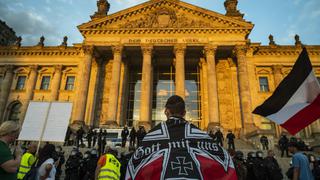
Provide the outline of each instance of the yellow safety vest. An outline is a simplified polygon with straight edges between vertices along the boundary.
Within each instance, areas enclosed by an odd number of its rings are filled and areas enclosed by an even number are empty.
[[[120,171],[121,163],[116,159],[114,155],[110,154],[106,154],[106,162],[104,166],[100,169],[100,174],[99,172],[98,180],[119,180],[120,178]]]
[[[34,155],[30,153],[27,152],[22,156],[20,165],[18,174],[17,175],[17,179],[23,179],[26,174],[30,171],[31,167],[34,162],[31,162],[31,164],[29,164],[29,160],[30,158],[34,158],[35,159]]]

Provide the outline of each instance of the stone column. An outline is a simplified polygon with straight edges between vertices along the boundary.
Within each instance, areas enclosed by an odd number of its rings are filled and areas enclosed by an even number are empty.
[[[242,46],[238,46],[235,50],[237,58],[238,68],[239,85],[240,99],[240,103],[242,112],[241,113],[242,119],[244,126],[244,133],[248,133],[253,131],[257,129],[255,128],[252,115],[252,109],[251,96],[249,82],[249,78],[247,66],[246,53],[246,47]]]
[[[212,129],[216,126],[220,126],[219,113],[218,95],[217,82],[216,72],[215,55],[217,47],[215,46],[206,46],[205,48],[205,52],[207,64],[207,75],[208,81],[207,85],[208,91],[208,104],[209,118],[209,122],[208,129]]]
[[[52,80],[51,91],[51,101],[55,101],[58,100],[60,87],[61,82],[62,70],[62,65],[58,65],[54,66],[54,75]]]
[[[184,45],[179,45],[174,47],[175,57],[176,55],[175,68],[175,83],[176,87],[175,89],[176,95],[181,96],[184,100],[185,98],[185,54],[186,46]]]
[[[92,62],[94,50],[94,46],[84,46],[83,49],[83,55],[84,53],[83,61],[79,64],[80,72],[78,76],[79,78],[79,83],[77,83],[79,87],[78,86],[77,97],[75,103],[76,110],[74,118],[73,123],[76,123],[82,125],[86,122],[84,120],[86,108],[88,92],[89,87],[89,83],[91,71]]]
[[[106,125],[111,126],[109,127],[117,126],[116,117],[117,113],[118,99],[119,93],[120,75],[121,69],[122,53],[123,47],[121,46],[113,46],[112,48],[114,59],[113,57],[112,73],[112,77],[110,89],[109,94],[109,100],[107,118]]]
[[[5,68],[5,75],[0,88],[1,88],[0,101],[0,123],[2,122],[4,113],[5,111],[8,98],[8,97],[10,93],[10,89],[12,84],[13,78],[13,72],[14,66],[12,65],[7,65],[3,68]]]
[[[282,80],[283,76],[282,75],[282,65],[273,65],[272,68],[273,68],[274,82],[275,88],[279,85]],[[275,131],[276,137],[280,137],[281,134],[283,130],[280,126],[275,123],[274,122],[275,127]]]
[[[153,86],[152,79],[152,53],[153,47],[151,46],[144,46],[140,48],[142,48],[143,56],[142,78],[141,88],[141,92],[140,115],[139,125],[142,125],[146,127],[146,129],[150,129],[151,123],[151,112],[152,108],[151,104],[152,100],[152,84]]]
[[[26,86],[26,94],[23,104],[22,102],[21,113],[21,118],[23,122],[26,113],[29,102],[29,101],[33,99],[34,91],[36,84],[38,72],[38,67],[37,65],[33,65],[29,67],[30,69],[28,78]]]

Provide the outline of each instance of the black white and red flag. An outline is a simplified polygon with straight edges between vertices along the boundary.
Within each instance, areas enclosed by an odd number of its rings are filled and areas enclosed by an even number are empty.
[[[256,108],[252,113],[260,115],[280,125],[287,130],[290,134],[294,135],[295,134],[316,120],[320,118],[320,86],[318,81],[313,71],[312,66],[306,48],[303,48],[303,50],[299,56],[290,73],[284,79],[279,85],[271,96],[261,105]]]
[[[236,172],[231,158],[225,150],[213,142],[213,141],[209,135],[183,119],[173,117],[168,120],[159,124],[148,133],[144,138],[142,144],[135,152],[132,156],[128,164],[125,180],[183,180],[237,180]]]

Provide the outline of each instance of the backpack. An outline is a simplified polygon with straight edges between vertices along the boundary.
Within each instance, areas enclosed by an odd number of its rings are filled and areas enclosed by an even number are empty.
[[[36,180],[37,175],[39,167],[37,167],[38,160],[36,160],[36,162],[32,165],[30,170],[28,172],[24,177],[23,180]]]

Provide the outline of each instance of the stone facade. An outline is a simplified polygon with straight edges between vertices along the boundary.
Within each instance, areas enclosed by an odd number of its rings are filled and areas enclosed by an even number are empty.
[[[173,81],[175,86],[175,93],[180,95],[188,101],[187,85],[185,80],[187,76],[187,66],[196,66],[199,80],[198,91],[199,104],[197,103],[199,118],[194,120],[201,129],[207,130],[219,126],[225,130],[232,130],[241,135],[257,132],[263,132],[279,135],[283,130],[266,119],[252,114],[252,110],[270,96],[278,84],[289,72],[302,49],[302,45],[297,36],[295,45],[277,45],[272,38],[269,46],[249,42],[248,36],[253,28],[253,24],[243,19],[243,15],[236,9],[237,0],[227,0],[225,4],[227,13],[224,15],[197,7],[179,0],[151,0],[144,3],[110,15],[107,14],[109,7],[107,1],[98,1],[98,10],[89,22],[82,24],[78,27],[84,38],[84,43],[67,46],[64,38],[62,45],[55,47],[43,46],[44,37],[40,45],[27,47],[14,45],[0,48],[0,66],[1,90],[0,113],[1,122],[17,116],[22,123],[29,101],[66,101],[73,102],[73,110],[71,123],[79,123],[97,127],[118,127],[128,123],[128,115],[131,110],[137,111],[138,118],[133,117],[133,125],[143,125],[149,128],[154,125],[154,109],[156,84],[154,80],[156,72],[166,64],[173,67],[174,71]],[[307,47],[316,75],[320,77],[320,45],[315,45]],[[141,88],[132,93],[139,93],[136,102],[128,102],[131,95],[130,84],[133,70],[137,71],[140,78],[137,82],[141,83]],[[301,135],[307,137],[319,133],[320,122],[318,121],[309,126]],[[137,109],[129,109],[129,105],[138,102],[141,107]],[[21,108],[16,107],[21,104]]]

